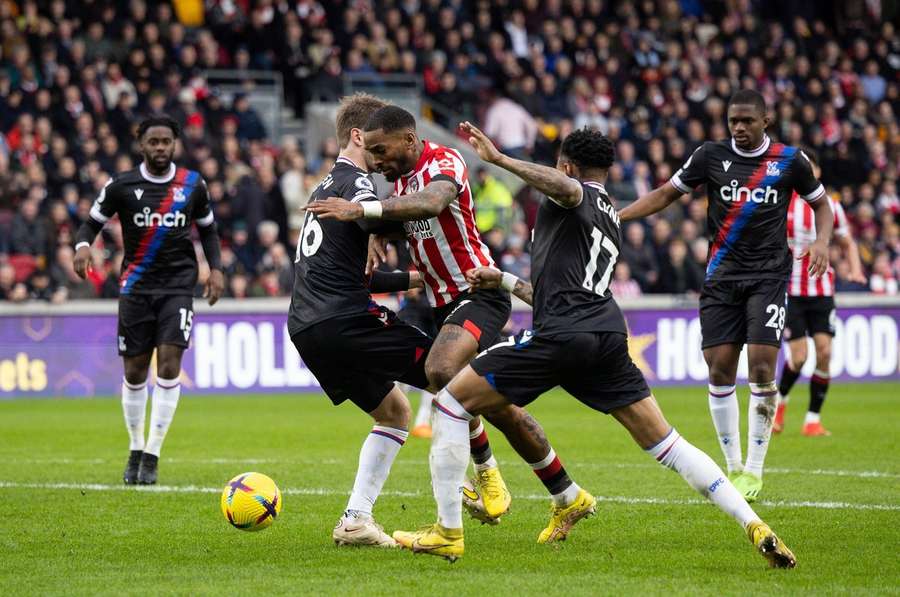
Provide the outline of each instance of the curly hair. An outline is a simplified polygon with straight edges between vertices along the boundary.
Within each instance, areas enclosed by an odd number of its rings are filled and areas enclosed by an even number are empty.
[[[180,127],[177,121],[168,116],[154,116],[147,118],[140,123],[137,132],[137,138],[142,139],[150,127],[160,126],[169,128],[172,132],[174,137],[178,139],[180,135]]]
[[[388,105],[379,109],[372,114],[366,123],[364,131],[369,132],[381,129],[386,133],[390,133],[399,130],[410,129],[415,130],[416,126],[415,117],[409,112],[395,105]]]
[[[560,153],[580,169],[590,169],[594,168],[607,169],[613,164],[615,157],[615,149],[612,141],[598,131],[587,128],[574,131],[563,140]]]

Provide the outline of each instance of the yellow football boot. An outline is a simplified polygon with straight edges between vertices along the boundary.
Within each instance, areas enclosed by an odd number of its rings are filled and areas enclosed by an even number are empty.
[[[511,496],[500,473],[499,468],[495,467],[480,471],[476,471],[474,481],[475,488],[483,503],[484,514],[489,520],[479,519],[490,524],[508,511],[511,503]]]
[[[584,489],[580,489],[576,499],[567,506],[551,505],[551,516],[548,525],[540,534],[538,538],[538,543],[547,543],[565,540],[569,531],[578,521],[595,513],[596,505],[596,499]]]
[[[436,523],[420,528],[416,531],[394,531],[393,537],[401,547],[408,549],[416,553],[424,553],[445,558],[452,563],[462,556],[464,551],[463,529],[448,529]]]
[[[749,524],[747,528],[748,537],[753,544],[757,549],[768,561],[771,568],[794,568],[796,565],[796,558],[789,548],[783,542],[772,530],[768,525],[761,521],[756,521]]]

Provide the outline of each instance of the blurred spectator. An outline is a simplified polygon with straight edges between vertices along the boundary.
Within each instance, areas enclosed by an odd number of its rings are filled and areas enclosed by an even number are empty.
[[[613,279],[610,283],[610,290],[615,299],[620,301],[638,297],[642,294],[640,286],[637,281],[632,278],[630,268],[627,262],[623,261],[618,261],[615,266]]]
[[[621,258],[629,267],[630,273],[638,282],[642,290],[646,292],[655,286],[658,276],[657,260],[652,247],[646,240],[643,224],[639,222],[633,222],[626,225],[624,241],[621,248]]]
[[[668,245],[667,257],[660,262],[659,278],[655,287],[655,292],[674,294],[684,294],[690,292],[699,293],[703,280],[703,270],[689,257],[687,244],[680,238],[674,238]]]
[[[476,225],[481,232],[485,232],[494,228],[509,230],[512,222],[513,212],[513,197],[509,190],[502,182],[491,176],[485,168],[479,168],[476,175],[478,183],[475,189],[474,196],[476,211]]]

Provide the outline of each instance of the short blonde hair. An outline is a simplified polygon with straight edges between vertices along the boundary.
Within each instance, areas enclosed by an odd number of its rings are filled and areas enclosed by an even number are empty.
[[[363,129],[369,117],[376,111],[388,105],[388,103],[372,95],[364,93],[357,93],[351,96],[346,96],[341,99],[336,118],[336,128],[338,144],[342,148],[346,147],[350,140],[350,131],[354,128]]]

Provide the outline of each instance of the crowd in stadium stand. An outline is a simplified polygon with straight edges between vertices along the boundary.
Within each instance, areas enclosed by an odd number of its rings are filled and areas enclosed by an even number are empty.
[[[773,120],[769,135],[817,154],[828,191],[845,206],[869,279],[869,287],[845,282],[847,264],[835,249],[838,289],[897,293],[900,274],[900,197],[896,186],[900,161],[900,49],[895,2],[813,2],[802,0],[645,0],[641,1],[585,0],[234,0],[147,2],[0,0],[0,299],[12,301],[115,297],[121,253],[121,232],[113,223],[95,244],[93,272],[85,282],[72,269],[72,237],[109,175],[137,165],[132,135],[141,117],[168,112],[185,127],[178,163],[199,170],[208,182],[222,238],[228,297],[277,296],[290,292],[293,250],[308,195],[330,167],[338,149],[332,138],[321,152],[304,147],[302,138],[273,139],[243,94],[226,103],[201,75],[205,69],[273,69],[283,73],[288,103],[301,114],[309,101],[334,101],[342,94],[344,74],[397,73],[420,76],[432,119],[447,125],[459,117],[474,119],[511,155],[553,164],[561,139],[575,127],[594,126],[616,141],[617,158],[606,187],[621,205],[665,182],[701,142],[726,138],[725,103],[735,89],[754,86],[766,96]],[[655,292],[692,293],[700,289],[707,249],[704,195],[700,191],[645,222],[626,225],[623,251],[611,287],[620,298]],[[540,196],[526,187],[514,197],[502,183],[471,164],[480,226],[501,267],[521,276],[529,275],[529,232]]]

